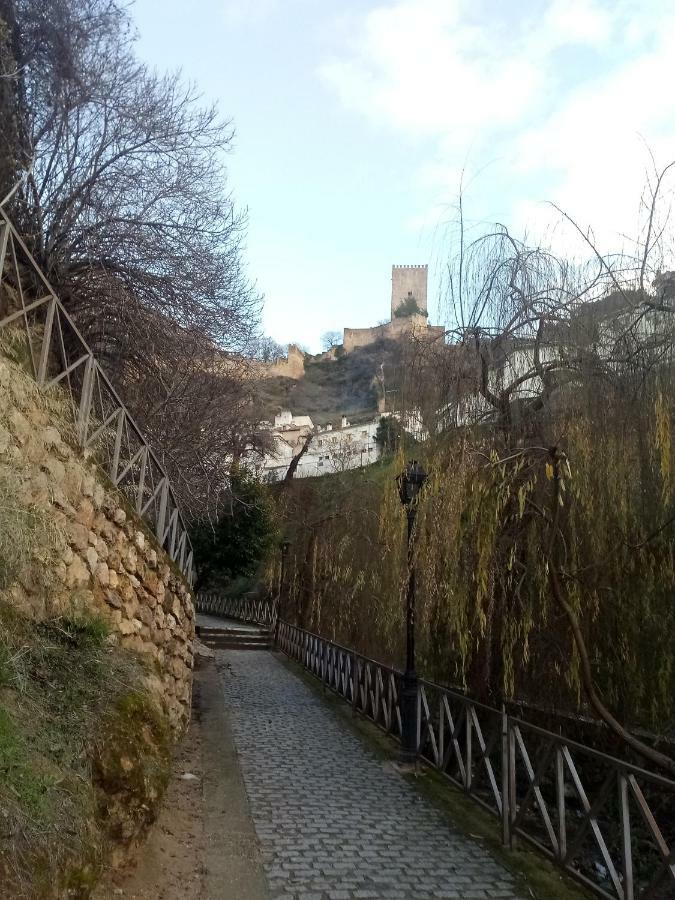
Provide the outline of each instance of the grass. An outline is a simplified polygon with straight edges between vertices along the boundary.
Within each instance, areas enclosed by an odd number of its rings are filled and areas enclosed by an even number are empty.
[[[34,554],[39,554],[45,563],[61,545],[61,537],[46,513],[36,506],[26,502],[23,495],[21,479],[16,470],[0,466],[0,589],[9,585],[34,558]]]
[[[170,739],[167,721],[142,687],[146,669],[136,658],[107,644],[108,628],[104,621],[81,612],[40,624],[29,621],[6,604],[0,604],[0,880],[7,898],[51,898],[68,889],[70,897],[87,897],[103,864],[108,843],[137,833],[150,822],[169,775]]]

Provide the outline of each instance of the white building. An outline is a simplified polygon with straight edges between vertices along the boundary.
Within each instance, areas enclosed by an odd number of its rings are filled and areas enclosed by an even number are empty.
[[[380,417],[362,424],[350,424],[343,415],[339,428],[335,428],[330,424],[323,426],[314,426],[309,416],[295,416],[286,409],[276,416],[272,430],[273,450],[265,455],[259,468],[261,476],[268,481],[276,481],[284,478],[293,459],[301,450],[307,438],[311,435],[309,447],[300,460],[294,477],[312,477],[339,472],[368,465],[377,461],[380,455],[380,448],[374,440]]]

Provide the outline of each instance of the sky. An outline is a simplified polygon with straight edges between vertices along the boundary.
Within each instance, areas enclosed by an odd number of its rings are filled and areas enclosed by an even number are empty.
[[[132,9],[139,35],[138,54],[160,70],[180,68],[236,127],[235,142],[227,160],[229,185],[238,206],[248,210],[247,264],[250,277],[264,296],[263,330],[281,344],[296,342],[317,353],[326,331],[371,326],[389,318],[391,264],[429,264],[429,322],[444,323],[443,271],[456,243],[457,200],[461,188],[467,225],[477,229],[499,221],[517,234],[552,243],[561,252],[577,252],[551,202],[564,209],[606,249],[618,249],[639,234],[642,190],[654,159],[659,167],[675,158],[675,2],[667,0],[248,0],[136,0]]]

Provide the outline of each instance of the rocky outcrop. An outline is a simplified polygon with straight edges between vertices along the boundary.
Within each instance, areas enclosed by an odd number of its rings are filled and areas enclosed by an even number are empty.
[[[0,475],[18,480],[26,500],[50,522],[50,547],[34,549],[30,559],[3,593],[21,612],[39,620],[53,619],[79,609],[104,617],[109,624],[111,641],[148,659],[147,685],[166,711],[173,731],[179,734],[189,721],[193,661],[194,609],[190,590],[182,575],[117,489],[107,482],[92,453],[80,450],[74,438],[71,412],[64,393],[58,389],[45,396],[20,365],[0,356]]]

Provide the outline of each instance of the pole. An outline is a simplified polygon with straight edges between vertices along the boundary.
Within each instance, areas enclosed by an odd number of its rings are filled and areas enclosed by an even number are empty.
[[[275,637],[274,638],[275,646],[278,646],[279,623],[281,614],[281,609],[282,597],[285,581],[286,555],[287,557],[288,544],[285,542],[281,544],[281,560],[279,584],[276,605]]]
[[[406,665],[403,679],[401,697],[402,730],[401,743],[401,762],[409,764],[415,763],[417,754],[417,718],[418,682],[415,667],[415,570],[413,552],[413,536],[415,517],[415,508],[412,504],[407,510],[407,562],[408,574],[406,596]]]

